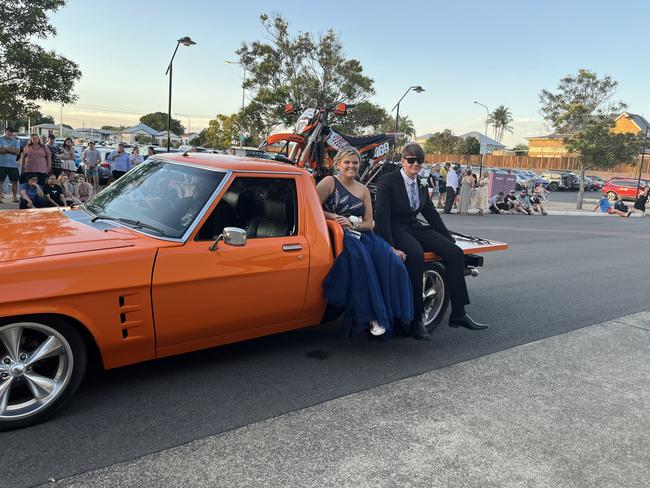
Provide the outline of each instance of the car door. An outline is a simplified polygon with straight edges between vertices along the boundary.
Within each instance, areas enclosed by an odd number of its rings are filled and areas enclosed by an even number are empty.
[[[202,225],[196,235],[182,246],[160,249],[155,264],[152,289],[158,353],[162,356],[268,333],[274,329],[290,328],[292,323],[299,323],[306,293],[309,270],[309,249],[302,218],[298,205],[301,200],[299,181],[295,176],[271,174],[234,177],[213,207],[212,212]],[[246,227],[249,236],[244,246],[236,247],[220,242],[214,251],[209,250],[215,234],[222,232],[223,227]],[[278,187],[282,188],[283,195],[277,196]]]

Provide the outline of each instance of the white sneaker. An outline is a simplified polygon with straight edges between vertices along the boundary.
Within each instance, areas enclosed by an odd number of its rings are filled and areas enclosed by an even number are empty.
[[[374,336],[379,336],[384,334],[385,332],[385,328],[378,323],[378,322],[374,320],[369,323],[371,324],[370,333]]]

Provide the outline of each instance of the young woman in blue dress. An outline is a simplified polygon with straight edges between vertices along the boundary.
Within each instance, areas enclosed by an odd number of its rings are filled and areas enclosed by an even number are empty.
[[[372,204],[368,188],[357,180],[359,170],[360,154],[354,147],[346,146],[339,150],[333,161],[338,175],[325,177],[316,187],[327,219],[337,221],[344,229],[344,251],[336,260],[324,283],[325,293],[329,303],[345,310],[344,331],[348,336],[366,328],[373,337],[391,333],[394,325],[399,322],[407,325],[413,318],[411,283],[404,265],[405,256],[403,252],[393,248],[384,240],[371,232],[374,226]]]

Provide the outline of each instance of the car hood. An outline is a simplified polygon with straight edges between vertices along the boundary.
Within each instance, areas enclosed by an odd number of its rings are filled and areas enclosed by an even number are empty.
[[[64,211],[57,209],[45,209],[41,210],[17,210],[0,212],[0,262],[6,262],[43,257],[134,246],[137,235],[127,230],[104,223],[100,225],[90,224],[89,216],[81,211]]]

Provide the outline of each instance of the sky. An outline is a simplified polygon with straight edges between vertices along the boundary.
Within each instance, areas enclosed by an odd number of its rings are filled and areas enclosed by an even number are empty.
[[[514,133],[505,135],[503,143],[510,145],[525,142],[525,137],[549,133],[539,112],[539,93],[543,88],[554,90],[560,78],[584,68],[612,77],[619,82],[616,98],[628,103],[628,111],[650,117],[650,64],[647,57],[650,39],[647,34],[650,2],[638,0],[616,2],[596,0],[548,1],[402,1],[398,2],[334,0],[326,2],[286,1],[130,0],[69,0],[65,7],[50,16],[58,35],[41,43],[78,63],[84,75],[76,85],[77,104],[63,107],[63,122],[76,127],[136,124],[141,115],[156,111],[167,112],[168,82],[165,72],[178,38],[189,35],[198,45],[179,48],[173,67],[173,115],[193,131],[201,130],[217,113],[235,113],[241,106],[242,67],[223,63],[237,58],[233,52],[244,42],[265,39],[258,15],[280,13],[288,20],[291,32],[323,33],[331,28],[339,34],[347,56],[360,60],[365,74],[374,80],[375,95],[369,100],[390,110],[411,85],[421,85],[426,91],[420,94],[412,92],[402,101],[399,112],[412,118],[418,135],[449,129],[458,135],[473,130],[484,132],[485,109],[472,102],[477,100],[492,109],[501,104],[511,109]],[[42,104],[42,111],[60,120],[60,105]]]

